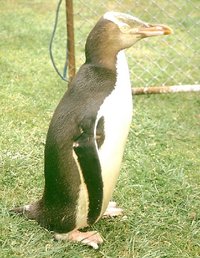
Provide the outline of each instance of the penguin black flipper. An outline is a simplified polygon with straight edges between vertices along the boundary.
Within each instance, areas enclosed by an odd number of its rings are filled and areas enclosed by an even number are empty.
[[[85,117],[81,122],[80,127],[81,135],[76,138],[74,142],[74,150],[77,156],[78,160],[88,192],[89,201],[88,224],[91,225],[96,221],[100,214],[102,205],[103,195],[103,183],[101,173],[101,167],[98,155],[97,147],[98,147],[96,140],[97,136],[102,142],[103,134],[102,117],[99,121],[97,127],[98,134],[95,134],[95,118],[91,118]],[[99,145],[100,147],[100,142]]]

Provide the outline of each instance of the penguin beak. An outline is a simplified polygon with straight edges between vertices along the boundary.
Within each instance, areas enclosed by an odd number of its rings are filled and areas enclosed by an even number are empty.
[[[163,35],[168,35],[173,33],[173,31],[170,27],[166,25],[162,25],[158,24],[154,25],[149,24],[145,24],[145,26],[143,27],[138,28],[137,34],[143,35],[141,36],[144,37],[149,37]]]

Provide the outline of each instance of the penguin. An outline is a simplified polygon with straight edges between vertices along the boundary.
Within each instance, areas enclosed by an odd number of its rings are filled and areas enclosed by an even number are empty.
[[[101,17],[87,37],[85,48],[85,61],[71,82],[69,87],[56,108],[50,123],[46,139],[44,158],[44,171],[45,183],[43,195],[40,200],[25,206],[13,209],[18,213],[22,213],[30,219],[34,219],[42,226],[54,232],[57,239],[77,241],[97,249],[103,241],[99,233],[95,231],[85,232],[79,230],[92,225],[105,215],[110,216],[120,215],[122,211],[114,202],[110,202],[118,177],[128,134],[132,119],[132,94],[129,70],[124,51],[141,39],[147,37],[172,34],[172,29],[165,25],[153,25],[142,21],[131,15],[112,11],[106,13]]]

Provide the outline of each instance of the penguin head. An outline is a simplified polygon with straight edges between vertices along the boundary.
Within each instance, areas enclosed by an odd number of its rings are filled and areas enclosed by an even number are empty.
[[[168,35],[172,33],[172,29],[169,27],[165,25],[157,24],[150,24],[139,19],[138,18],[128,14],[117,12],[108,12],[104,14],[103,18],[106,20],[113,22],[119,30],[119,34],[118,35],[120,43],[121,42],[120,47],[125,48],[131,47],[134,44],[139,40],[143,38],[148,37],[164,35]]]
[[[105,65],[109,66],[113,63],[116,56],[119,51],[130,47],[134,44],[139,40],[146,37],[156,36],[163,35],[167,35],[172,33],[172,29],[165,25],[158,24],[154,25],[142,21],[136,17],[126,14],[118,12],[106,12],[100,19],[94,27],[88,36],[86,43],[85,51],[86,55],[86,62],[101,63]]]

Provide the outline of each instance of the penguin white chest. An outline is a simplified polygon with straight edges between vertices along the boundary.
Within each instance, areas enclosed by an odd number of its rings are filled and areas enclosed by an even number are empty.
[[[114,88],[110,95],[105,99],[98,112],[96,124],[97,124],[99,119],[102,117],[104,118],[104,130],[105,138],[103,143],[98,151],[101,166],[102,174],[103,186],[104,184],[103,193],[103,198],[102,215],[107,207],[108,203],[111,198],[118,176],[123,155],[125,144],[128,134],[131,122],[132,114],[132,96],[130,79],[129,75],[129,71],[124,51],[120,51],[117,56],[117,74],[116,83]]]

